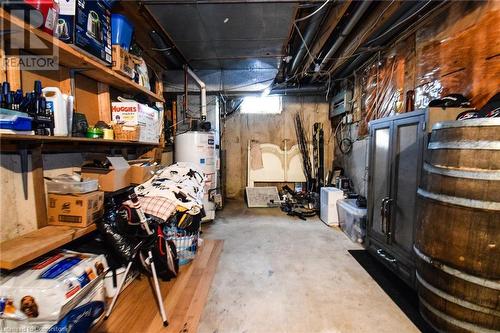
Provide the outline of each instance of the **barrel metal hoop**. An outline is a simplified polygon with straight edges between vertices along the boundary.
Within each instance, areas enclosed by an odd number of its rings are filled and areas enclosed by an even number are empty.
[[[429,192],[420,188],[417,190],[417,194],[423,197],[441,202],[464,207],[480,209],[489,210],[500,211],[500,202],[484,201],[445,195]]]
[[[452,275],[468,282],[485,287],[496,290],[500,290],[500,281],[496,280],[491,280],[471,275],[443,264],[424,254],[414,245],[413,249],[416,255],[426,262],[434,267],[439,269],[443,271],[448,274]]]
[[[437,174],[450,177],[459,178],[473,179],[478,180],[489,180],[500,181],[500,171],[494,170],[483,170],[471,171],[432,165],[426,162],[423,167],[425,171],[433,174]]]
[[[453,325],[461,328],[467,331],[473,332],[484,333],[498,333],[498,330],[493,330],[478,326],[474,324],[462,321],[452,317],[438,310],[429,304],[424,300],[420,296],[419,298],[420,303],[436,316],[449,323]]]
[[[453,121],[449,121],[439,122],[433,125],[432,129],[435,130],[450,128],[473,127],[496,126],[500,126],[500,118],[480,118],[478,119],[473,119]]]
[[[419,283],[436,295],[448,301],[456,304],[462,307],[475,311],[491,315],[500,317],[500,311],[475,304],[461,299],[447,293],[433,286],[420,276],[418,272],[416,272],[416,277]]]
[[[431,142],[427,145],[429,150],[447,149],[480,150],[500,150],[500,141],[482,141],[464,140],[459,141],[449,141],[443,142],[439,141],[435,142]]]

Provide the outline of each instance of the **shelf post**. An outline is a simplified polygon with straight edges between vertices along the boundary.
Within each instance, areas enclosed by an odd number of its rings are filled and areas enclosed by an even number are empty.
[[[3,48],[3,44],[5,43],[0,43],[0,59],[2,66],[1,64],[0,71],[0,82],[2,82],[6,81],[6,68],[5,70],[4,65],[6,62],[5,55],[5,51]]]
[[[71,80],[71,75],[70,71],[71,70],[66,67],[60,66],[59,71],[59,81],[60,81],[59,85],[60,89],[63,94],[72,95],[74,96],[74,92],[72,91]]]
[[[14,91],[22,88],[21,83],[21,70],[18,68],[7,68],[6,71],[6,79],[10,84],[10,89]],[[17,50],[11,50],[12,56],[8,56],[11,58],[19,58],[19,51]],[[19,61],[14,61],[14,63],[19,63]]]
[[[98,82],[98,98],[99,116],[99,120],[103,121],[107,123],[111,122],[111,102],[109,85],[101,82]]]
[[[37,226],[39,229],[48,225],[47,205],[46,200],[45,187],[43,169],[43,160],[42,149],[41,144],[31,149],[32,161],[32,178],[34,189],[34,195],[36,211],[37,222]]]

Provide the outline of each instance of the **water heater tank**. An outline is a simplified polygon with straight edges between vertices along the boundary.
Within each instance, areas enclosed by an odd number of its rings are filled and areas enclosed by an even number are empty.
[[[206,215],[205,220],[213,220],[215,217],[215,204],[211,201],[209,199],[210,190],[215,190],[217,187],[217,159],[215,145],[215,136],[214,132],[189,131],[178,135],[175,138],[175,162],[189,162],[198,164],[205,174],[206,178],[204,193],[204,207]]]

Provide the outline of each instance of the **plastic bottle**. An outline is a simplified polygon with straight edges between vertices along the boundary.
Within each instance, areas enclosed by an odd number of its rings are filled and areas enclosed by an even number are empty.
[[[60,89],[56,87],[47,87],[42,89],[43,95],[47,102],[47,108],[51,109],[54,119],[54,136],[68,136],[68,96],[61,93]]]

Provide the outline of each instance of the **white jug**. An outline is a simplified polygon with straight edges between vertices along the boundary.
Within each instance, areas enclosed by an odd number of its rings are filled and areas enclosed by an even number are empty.
[[[73,96],[69,96],[61,93],[60,89],[56,87],[47,87],[42,89],[43,95],[47,101],[47,108],[51,109],[54,117],[54,136],[68,136],[71,126],[69,123],[69,119],[72,119],[73,109]]]

